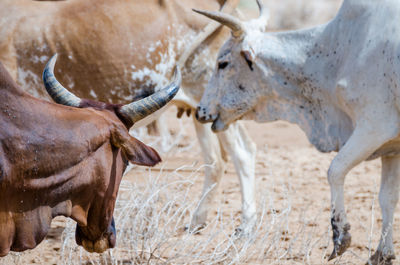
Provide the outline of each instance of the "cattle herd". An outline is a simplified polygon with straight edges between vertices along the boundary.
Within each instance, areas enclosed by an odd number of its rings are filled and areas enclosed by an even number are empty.
[[[204,226],[226,163],[226,153],[231,156],[241,184],[242,204],[242,222],[235,232],[238,238],[253,233],[257,218],[255,199],[255,163],[256,147],[243,126],[237,120],[246,119],[261,122],[285,120],[299,125],[313,145],[321,152],[338,152],[327,173],[331,194],[331,218],[333,249],[330,260],[342,255],[351,244],[350,225],[347,220],[344,202],[344,183],[346,174],[360,162],[380,157],[382,161],[382,178],[379,196],[383,222],[380,243],[367,264],[391,264],[395,258],[392,230],[400,183],[400,44],[400,3],[396,0],[345,0],[335,18],[326,24],[303,30],[267,33],[268,11],[261,0],[256,0],[260,13],[258,18],[246,21],[236,9],[240,0],[158,0],[144,1],[68,0],[64,1],[2,0],[0,13],[0,256],[5,256],[11,251],[22,251],[36,247],[46,236],[53,218],[60,215],[72,218],[77,223],[75,235],[76,243],[88,251],[101,253],[116,245],[116,230],[113,215],[120,182],[129,162],[143,166],[153,166],[162,161],[157,151],[131,136],[128,129],[156,120],[167,104],[176,104],[179,117],[185,111],[195,113],[194,124],[205,162],[214,166],[206,167],[202,197],[187,229],[194,233]]]

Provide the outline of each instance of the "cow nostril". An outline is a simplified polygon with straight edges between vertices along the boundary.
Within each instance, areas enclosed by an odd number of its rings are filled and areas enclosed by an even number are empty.
[[[195,116],[198,121],[199,119],[198,110],[197,112],[196,110]]]

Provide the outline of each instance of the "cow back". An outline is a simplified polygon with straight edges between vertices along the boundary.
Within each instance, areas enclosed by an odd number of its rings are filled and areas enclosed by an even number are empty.
[[[94,0],[84,1],[72,0],[56,2],[18,1],[5,1],[0,12],[0,43],[4,43],[5,48],[0,51],[0,57],[11,71],[14,78],[34,96],[47,97],[41,83],[41,70],[46,62],[55,51],[59,54],[57,76],[66,87],[81,97],[108,102],[128,102],[142,95],[148,95],[167,83],[177,59],[195,36],[204,28],[208,21],[200,16],[193,16],[191,9],[192,7],[217,11],[220,7],[219,1],[213,0],[202,1],[188,0],[183,1],[171,0],[134,1],[118,0],[114,1]],[[198,60],[194,58],[184,75],[184,85],[200,87],[200,93],[206,80],[204,73],[212,68],[211,60],[217,49],[209,50],[207,44]],[[185,77],[191,81],[185,84]]]

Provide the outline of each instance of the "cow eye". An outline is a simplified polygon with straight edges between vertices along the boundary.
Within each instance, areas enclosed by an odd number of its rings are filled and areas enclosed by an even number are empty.
[[[220,62],[218,65],[218,69],[223,69],[227,67],[228,66],[228,62]]]

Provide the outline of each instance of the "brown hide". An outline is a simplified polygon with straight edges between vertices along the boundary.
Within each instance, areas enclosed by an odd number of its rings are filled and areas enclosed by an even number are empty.
[[[72,0],[57,2],[45,2],[26,0],[2,0],[0,12],[0,58],[11,71],[12,76],[32,94],[41,97],[47,97],[42,90],[40,76],[45,63],[55,52],[59,54],[57,75],[66,87],[82,97],[109,102],[127,103],[136,96],[152,94],[155,86],[168,80],[177,59],[190,44],[192,39],[210,22],[206,18],[194,14],[190,8],[206,10],[220,10],[222,0],[109,0]],[[200,58],[197,62],[189,61],[183,73],[183,88],[194,87],[184,91],[195,99],[199,100],[214,64],[215,57],[220,46],[229,33],[228,29],[222,28],[205,42],[205,45],[196,51]],[[143,76],[131,76],[136,72],[144,69]],[[147,69],[153,70],[158,73],[149,76]]]
[[[143,165],[154,165],[161,160],[156,151],[140,142],[129,135],[127,126],[120,121],[114,111],[116,105],[108,104],[103,108],[99,108],[102,104],[91,103],[97,108],[72,108],[37,99],[21,91],[0,62],[0,256],[6,255],[10,250],[17,251],[34,248],[46,235],[53,217],[62,215],[73,218],[77,223],[76,241],[90,251],[103,252],[106,248],[115,246],[115,230],[112,219],[115,202],[121,178],[128,161]]]

